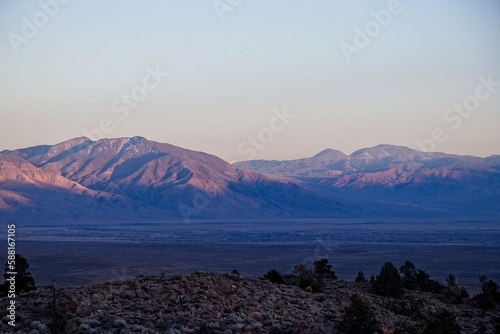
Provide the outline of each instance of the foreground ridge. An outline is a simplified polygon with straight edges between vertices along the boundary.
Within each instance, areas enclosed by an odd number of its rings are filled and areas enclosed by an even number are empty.
[[[2,318],[0,332],[25,333],[50,333],[50,327],[55,325],[68,332],[93,333],[339,333],[338,327],[351,298],[356,295],[372,309],[383,333],[420,333],[425,332],[425,326],[437,312],[448,311],[455,315],[462,333],[477,333],[481,328],[485,333],[493,331],[492,319],[500,316],[499,307],[485,312],[468,304],[456,305],[443,304],[438,295],[416,291],[407,291],[402,298],[381,297],[370,293],[368,284],[330,280],[322,293],[312,293],[294,286],[272,283],[268,281],[245,279],[236,274],[231,275],[199,272],[190,275],[160,276],[142,276],[110,282],[78,287],[55,288],[49,286],[18,296],[17,322],[15,330],[7,324],[7,317]],[[0,302],[3,309],[7,306],[8,300],[4,297]]]

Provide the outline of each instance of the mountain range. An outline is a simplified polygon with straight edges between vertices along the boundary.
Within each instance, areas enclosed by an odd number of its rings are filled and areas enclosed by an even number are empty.
[[[437,153],[426,153],[399,146],[383,145],[362,149],[348,155],[334,149],[327,149],[310,158],[285,161],[254,160],[231,164],[215,156],[145,139],[141,137],[94,140],[83,137],[73,139],[54,145],[44,145],[0,152],[0,221],[96,220],[167,219],[202,219],[321,218],[377,218],[495,219],[500,216],[500,155],[484,158]]]

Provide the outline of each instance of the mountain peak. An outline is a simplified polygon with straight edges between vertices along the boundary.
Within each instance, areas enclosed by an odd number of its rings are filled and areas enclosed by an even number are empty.
[[[340,154],[344,155],[344,153],[338,150],[332,149],[333,148],[328,148],[321,151],[315,155],[314,156],[314,157],[318,157],[328,155],[336,154]]]
[[[344,160],[346,160],[348,156],[342,152],[334,149],[329,148],[320,152],[311,158],[313,160],[319,162],[327,162],[332,163]]]
[[[64,141],[60,143],[53,145],[53,147],[59,147],[68,149],[78,145],[80,145],[83,143],[89,142],[90,144],[92,141],[92,140],[86,137],[78,137],[68,140]]]
[[[418,151],[411,149],[405,146],[401,146],[385,144],[381,144],[372,147],[360,149],[356,151],[351,154],[352,157],[361,156],[361,155],[370,156],[374,158],[380,158],[392,156],[414,154],[420,151]]]
[[[101,142],[110,143],[128,143],[133,144],[145,141],[149,141],[147,139],[141,136],[135,136],[131,137],[125,137],[107,138],[103,138],[97,141],[97,143]]]

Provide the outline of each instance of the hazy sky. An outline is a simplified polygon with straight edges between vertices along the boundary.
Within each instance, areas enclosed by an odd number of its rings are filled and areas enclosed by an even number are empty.
[[[500,0],[483,0],[353,1],[232,0],[208,1],[123,1],[72,0],[0,1],[0,150],[55,143],[87,133],[95,139],[102,133],[105,137],[139,136],[217,155],[231,162],[250,158],[285,159],[310,156],[329,146],[350,153],[357,149],[383,143],[462,154],[485,156],[500,153]]]

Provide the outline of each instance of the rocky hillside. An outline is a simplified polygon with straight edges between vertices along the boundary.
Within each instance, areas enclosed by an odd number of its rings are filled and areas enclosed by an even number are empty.
[[[423,333],[443,310],[447,310],[455,315],[462,333],[494,333],[493,319],[500,316],[500,307],[485,312],[473,306],[471,301],[461,305],[446,305],[436,295],[408,290],[401,298],[381,297],[370,293],[366,284],[331,280],[322,293],[308,292],[297,287],[241,278],[237,276],[205,273],[197,273],[186,276],[162,276],[142,277],[80,287],[56,288],[55,297],[53,287],[46,287],[18,296],[17,301],[17,316],[15,329],[8,326],[6,315],[2,318],[0,332],[5,333],[49,333],[49,327],[51,323],[72,333],[269,333],[339,333],[338,326],[343,317],[351,296],[357,295],[372,308],[379,323],[381,333]],[[4,297],[0,302],[4,316],[8,300]]]

